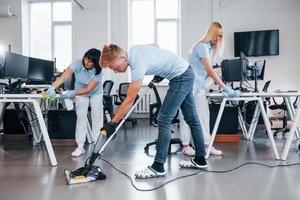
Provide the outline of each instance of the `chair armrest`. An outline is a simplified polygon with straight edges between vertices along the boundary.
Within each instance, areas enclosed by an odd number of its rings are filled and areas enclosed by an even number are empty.
[[[110,95],[112,96],[114,100],[114,104],[117,105],[121,105],[121,103],[122,102],[118,101],[118,95]]]

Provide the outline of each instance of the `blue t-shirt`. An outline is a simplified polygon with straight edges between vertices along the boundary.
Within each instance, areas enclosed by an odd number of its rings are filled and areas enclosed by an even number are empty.
[[[143,79],[145,75],[156,75],[160,76],[169,80],[184,73],[187,69],[189,65],[187,61],[166,50],[148,45],[135,45],[129,49],[128,54],[128,64],[131,70],[131,77],[132,81],[137,80]]]
[[[82,95],[85,96],[92,96],[98,94],[102,94],[103,92],[102,82],[103,72],[97,75],[95,75],[95,68],[93,68],[90,70],[88,70],[84,67],[81,59],[78,59],[70,64],[70,66],[73,71],[75,75],[75,87],[76,91],[78,89],[86,88],[90,82],[91,81],[93,80],[99,82],[95,88],[90,92],[88,94]]]
[[[210,61],[212,54],[212,48],[210,43],[206,43],[200,42],[193,47],[191,52],[189,55],[188,61],[194,72],[195,76],[194,86],[194,90],[197,90],[202,89],[203,86],[206,78],[207,78],[207,72],[202,62],[203,57],[204,58],[208,58]]]

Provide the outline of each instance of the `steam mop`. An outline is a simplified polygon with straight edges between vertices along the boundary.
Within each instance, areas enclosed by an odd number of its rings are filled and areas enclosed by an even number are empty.
[[[143,96],[149,91],[149,89],[153,87],[155,83],[158,83],[163,80],[163,78],[158,76],[154,76],[154,77],[150,83],[148,84],[148,88],[142,94],[128,112],[118,125],[115,131],[112,135],[108,137],[106,131],[100,131],[100,133],[91,155],[87,159],[84,166],[80,168],[73,171],[72,171],[65,169],[64,174],[67,185],[69,185],[89,182],[98,180],[102,180],[106,179],[106,175],[103,172],[99,166],[94,165],[94,162],[98,159],[100,159],[103,153],[105,148],[116,134],[126,120],[136,107],[138,103],[142,100]]]

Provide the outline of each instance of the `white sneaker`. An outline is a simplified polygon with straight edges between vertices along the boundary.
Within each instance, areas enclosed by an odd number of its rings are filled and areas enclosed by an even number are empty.
[[[216,149],[212,146],[210,153],[210,155],[215,156],[222,156],[222,151],[217,149]],[[205,147],[207,153],[208,148],[209,147]]]
[[[182,153],[185,155],[190,156],[195,156],[195,150],[190,146],[186,146],[188,147],[183,147]]]
[[[86,151],[82,148],[76,148],[75,151],[73,151],[71,155],[75,157],[78,157],[84,154],[85,152]]]

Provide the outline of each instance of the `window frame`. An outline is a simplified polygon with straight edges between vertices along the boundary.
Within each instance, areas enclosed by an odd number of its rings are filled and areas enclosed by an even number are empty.
[[[161,22],[175,22],[177,29],[177,45],[176,43],[177,52],[174,52],[175,54],[180,56],[181,54],[181,31],[180,33],[181,27],[181,20],[180,16],[181,16],[180,10],[181,6],[181,2],[180,0],[176,0],[178,1],[178,17],[176,18],[157,18],[156,3],[157,0],[150,0],[154,2],[154,6],[153,10],[154,14],[154,25],[153,23],[154,29],[154,42],[152,43],[155,43],[159,45],[157,41],[158,39],[158,29],[157,31],[158,23]],[[137,1],[143,1],[141,0],[129,0],[129,18],[128,22],[129,32],[128,45],[129,47],[133,45],[132,42],[132,2]],[[154,76],[145,76],[143,80],[143,86],[149,85],[148,84],[148,83],[152,78]],[[166,79],[161,82],[158,84],[164,86],[168,84],[169,80],[168,82]],[[129,80],[131,79],[130,74],[130,72],[128,76]]]
[[[67,2],[71,4],[71,10],[72,8],[72,4],[70,1],[66,0],[32,0],[28,2],[29,4],[28,8],[29,10],[29,27],[31,27],[31,14],[32,16],[31,9],[31,5],[35,3],[50,3],[51,17],[51,33],[50,37],[51,43],[51,51],[50,49],[51,60],[55,60],[55,56],[54,47],[55,41],[54,32],[55,26],[60,26],[67,25],[71,26],[71,30],[72,28],[72,17],[70,21],[54,21],[53,16],[54,9],[53,8],[53,4],[59,2]],[[32,56],[31,54],[32,50],[31,41],[31,28],[29,28],[29,36],[28,34],[29,40],[29,55]],[[71,46],[71,58],[73,54],[73,49]],[[73,35],[71,31],[71,33],[71,38]],[[71,59],[70,63],[72,61]],[[72,14],[72,9],[71,12]],[[57,67],[56,65],[55,67]],[[58,68],[57,70],[59,70]]]

